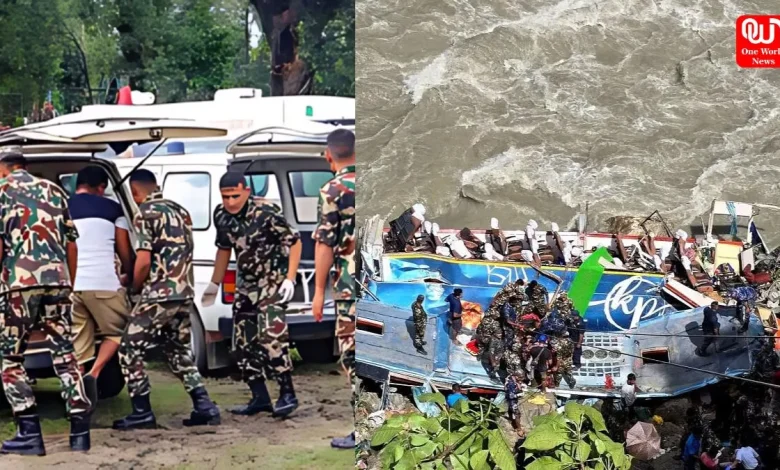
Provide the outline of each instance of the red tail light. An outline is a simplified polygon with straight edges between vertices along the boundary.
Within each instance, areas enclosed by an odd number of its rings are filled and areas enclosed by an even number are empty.
[[[222,287],[222,302],[225,304],[233,304],[235,296],[236,280],[236,271],[232,270],[227,270],[223,280]]]

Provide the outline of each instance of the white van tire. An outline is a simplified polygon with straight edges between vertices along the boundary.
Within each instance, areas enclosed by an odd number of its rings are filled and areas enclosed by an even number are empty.
[[[191,311],[191,349],[193,354],[194,362],[200,373],[204,375],[208,372],[208,365],[207,348],[204,328],[199,315],[197,311]]]

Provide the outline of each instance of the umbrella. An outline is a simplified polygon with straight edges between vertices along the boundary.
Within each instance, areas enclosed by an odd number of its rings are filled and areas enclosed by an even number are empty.
[[[626,446],[629,454],[641,460],[650,460],[660,455],[661,451],[660,444],[661,440],[660,436],[652,424],[643,422],[637,422],[628,432],[626,438]]]

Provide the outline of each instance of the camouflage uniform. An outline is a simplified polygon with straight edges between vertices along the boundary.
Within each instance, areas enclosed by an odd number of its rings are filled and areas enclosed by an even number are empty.
[[[491,376],[498,372],[497,368],[500,366],[500,362],[504,354],[503,330],[498,317],[493,315],[486,315],[481,321],[477,328],[476,334],[479,351],[483,364]]]
[[[66,244],[77,240],[78,234],[67,207],[67,197],[62,189],[50,182],[33,176],[23,170],[16,170],[0,183],[0,236],[3,248],[0,278],[0,301],[2,312],[0,343],[0,356],[2,360],[2,381],[6,397],[15,414],[21,413],[35,405],[35,398],[23,364],[30,331],[42,327],[52,356],[54,368],[62,383],[62,394],[68,413],[72,415],[88,412],[92,404],[87,398],[71,340],[72,306],[70,301],[71,281],[67,266]]]
[[[534,287],[529,289],[529,296],[531,304],[533,308],[540,316],[544,316],[546,313],[547,307],[546,303],[547,289],[540,284],[536,284]]]
[[[515,296],[518,300],[518,305],[524,299],[525,293],[522,286],[514,282],[505,284],[494,297],[491,303],[490,307],[499,308],[511,298]]]
[[[336,334],[338,341],[342,365],[350,376],[350,381],[354,381],[355,343],[354,337],[355,327],[355,303],[356,299],[355,274],[355,165],[350,165],[338,171],[334,177],[321,188],[318,208],[319,222],[312,236],[316,242],[324,244],[334,249],[334,260],[337,278],[334,282],[334,297],[337,313]]]
[[[415,329],[414,344],[415,348],[422,348],[423,344],[426,322],[427,324],[427,315],[422,304],[415,301],[411,307],[413,313],[413,317]]]
[[[504,359],[508,374],[512,375],[516,375],[518,374],[524,377],[526,376],[525,363],[524,358],[527,352],[525,345],[522,341],[516,340],[511,346],[507,348],[504,355]]]
[[[161,344],[172,372],[181,380],[187,392],[203,386],[202,379],[195,365],[190,346],[192,300],[194,296],[193,279],[193,243],[191,218],[186,209],[171,201],[163,198],[161,193],[153,193],[141,205],[133,223],[137,238],[137,250],[151,253],[151,265],[149,275],[142,290],[140,300],[131,313],[131,318],[122,338],[119,351],[120,364],[127,381],[128,390],[131,397],[146,395],[150,392],[149,380],[144,368],[145,351]]]
[[[574,309],[573,302],[568,298],[567,294],[563,291],[556,299],[554,305],[555,307],[563,318],[568,318],[571,314]]]
[[[288,273],[290,249],[299,239],[299,234],[287,222],[278,206],[258,197],[249,198],[241,213],[234,215],[227,212],[221,204],[215,211],[214,219],[217,230],[216,246],[220,249],[235,249],[237,268],[236,293],[233,308],[234,332],[238,366],[246,383],[272,378],[281,383],[282,374],[292,371],[292,362],[289,355],[289,335],[285,315],[285,305],[280,305],[279,290]]]
[[[554,375],[554,381],[556,388],[560,383],[562,377],[571,388],[577,383],[572,374],[572,359],[574,346],[568,338],[569,337],[554,337],[550,339],[553,347],[557,352],[558,364],[558,368]]]

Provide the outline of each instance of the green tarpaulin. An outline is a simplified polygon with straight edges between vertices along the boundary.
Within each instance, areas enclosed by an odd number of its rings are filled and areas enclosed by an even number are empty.
[[[605,247],[601,247],[588,257],[579,268],[568,292],[568,296],[572,301],[576,310],[584,317],[587,308],[595,292],[604,272],[604,267],[599,263],[602,258],[611,263],[614,260]]]

